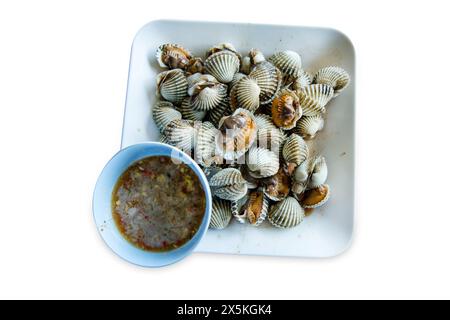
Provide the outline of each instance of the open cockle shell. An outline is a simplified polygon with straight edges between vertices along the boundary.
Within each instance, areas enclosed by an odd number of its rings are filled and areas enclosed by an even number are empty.
[[[316,135],[317,133],[323,129],[324,125],[324,119],[322,115],[318,114],[319,115],[311,116],[304,116],[298,121],[296,126],[293,130],[293,132],[301,136],[302,138],[307,139],[313,139]]]
[[[247,152],[256,139],[257,133],[257,127],[255,119],[252,113],[244,109],[238,109],[230,116],[223,117],[219,123],[220,134],[216,138],[216,146],[217,154],[228,160],[235,160],[239,158]]]
[[[240,58],[240,56],[233,44],[229,43],[221,43],[212,47],[206,52],[206,56],[207,58],[213,54],[225,51],[234,53],[234,54]]]
[[[171,122],[175,120],[179,120],[182,118],[182,114],[176,110],[171,102],[165,101],[159,101],[153,106],[152,111],[153,119],[160,132],[164,132],[167,125]]]
[[[232,81],[234,76],[239,70],[240,64],[239,57],[235,53],[225,50],[227,51],[220,51],[211,55],[206,59],[205,64],[205,69],[209,74],[213,75],[216,79],[222,83],[228,83]]]
[[[296,199],[292,197],[287,197],[287,198],[277,203],[271,207],[268,217],[269,222],[276,227],[283,228],[291,228],[299,225],[302,221],[305,215],[304,209],[300,205]]]
[[[198,57],[196,57],[191,59],[190,59],[186,68],[186,70],[187,74],[204,73],[204,64],[202,58]]]
[[[275,175],[279,169],[279,158],[277,154],[267,149],[255,147],[251,147],[248,153],[247,160],[247,166],[249,170],[250,175],[256,178],[263,178]]]
[[[334,97],[336,97],[349,85],[350,81],[350,77],[348,73],[342,68],[334,66],[330,66],[321,69],[315,74],[313,82],[317,84],[326,84],[331,86],[334,90]]]
[[[183,151],[189,154],[194,147],[196,143],[198,129],[193,121],[186,120],[180,119],[182,120],[175,120],[169,123],[164,130],[164,134],[167,138],[170,145],[174,146]]]
[[[256,49],[252,48],[254,49],[251,49],[248,55],[250,59],[251,65],[253,67],[258,64],[262,63],[262,62],[266,61],[266,59],[264,55],[260,50]]]
[[[236,83],[232,88],[230,94],[230,104],[233,109],[242,108],[254,112],[259,106],[259,101],[260,89],[256,81],[249,77],[244,77]]]
[[[190,52],[179,45],[175,44],[164,44],[159,46],[156,52],[156,59],[161,68],[178,69],[176,68],[184,69],[187,67],[192,56]]]
[[[246,198],[246,202],[241,208],[238,217],[245,217],[248,223],[253,226],[258,226],[265,220],[268,213],[269,205],[269,200],[264,194],[263,190],[259,189],[260,190],[255,190],[250,192]]]
[[[160,95],[166,100],[171,102],[175,104],[180,104],[187,95],[187,91],[188,85],[186,77],[184,73],[181,69],[174,69],[172,70],[165,71],[157,75],[157,90]]]
[[[257,191],[250,193],[248,206],[246,209],[247,215],[247,219],[250,224],[254,226],[259,226],[266,218],[268,213],[269,207],[269,201],[262,191]]]
[[[274,176],[262,179],[262,183],[264,186],[264,192],[269,199],[275,201],[280,201],[288,196],[290,191],[291,185],[291,180],[284,166],[280,166],[278,172]]]
[[[303,138],[293,133],[287,140],[284,145],[282,153],[284,159],[288,165],[289,169],[287,169],[291,172],[304,161],[308,158],[309,153],[309,149]]]
[[[300,198],[300,203],[303,208],[308,209],[313,209],[319,207],[323,205],[329,200],[330,196],[330,188],[326,183],[315,188],[310,189],[306,190]]]
[[[226,228],[229,224],[232,218],[231,203],[225,200],[214,198],[213,200],[211,218],[209,228],[214,229],[222,229]]]
[[[188,87],[188,95],[189,93],[189,88],[191,92],[192,91],[195,89],[193,87],[197,84],[207,83],[209,82],[218,83],[217,79],[211,75],[207,74],[195,73],[193,74],[192,74],[187,77]]]
[[[280,128],[284,130],[289,130],[295,127],[296,124],[302,115],[302,108],[298,97],[295,92],[288,89],[285,89],[280,91],[274,99],[272,103],[271,111],[272,115],[272,119],[275,125]]]
[[[255,79],[260,89],[260,103],[264,105],[272,102],[281,87],[283,77],[280,71],[274,66],[270,63],[266,61],[262,61],[253,67],[252,71],[250,72],[249,77]]]
[[[269,58],[269,61],[273,63],[283,74],[290,76],[297,77],[300,75],[302,68],[302,62],[301,58],[299,54],[293,51],[288,50],[286,51],[278,52]]]
[[[247,183],[238,169],[232,168],[227,168],[222,170],[217,173],[211,178],[209,182],[212,189],[213,194],[219,198],[226,200],[233,201],[239,200],[247,194]]]

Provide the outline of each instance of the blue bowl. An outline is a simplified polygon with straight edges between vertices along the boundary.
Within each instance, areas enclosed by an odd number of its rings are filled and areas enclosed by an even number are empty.
[[[134,264],[145,267],[159,267],[175,263],[190,254],[199,243],[206,232],[210,222],[212,203],[212,197],[206,176],[193,159],[183,152],[169,145],[155,142],[149,142],[132,145],[120,151],[108,162],[98,178],[95,188],[93,198],[93,210],[95,222],[101,236],[107,245],[118,255],[122,258]],[[137,248],[123,237],[117,227],[112,217],[111,199],[113,190],[117,181],[124,171],[133,163],[141,159],[150,156],[169,156],[182,162],[189,166],[196,174],[200,180],[202,186],[206,197],[206,207],[204,216],[200,227],[196,234],[189,241],[179,248],[165,252],[150,252]]]

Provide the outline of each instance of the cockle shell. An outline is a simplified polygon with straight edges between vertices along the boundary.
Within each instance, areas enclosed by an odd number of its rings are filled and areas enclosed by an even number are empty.
[[[156,53],[156,56],[158,63],[162,68],[177,69],[177,68],[184,69],[187,67],[192,56],[190,52],[179,45],[175,44],[164,44],[159,46]]]
[[[215,175],[222,170],[224,170],[221,168],[216,166],[213,166],[209,167],[204,167],[202,168],[205,175],[208,181],[209,182],[214,175]]]
[[[266,218],[267,214],[269,210],[269,200],[264,194],[262,189],[252,191],[245,197],[240,200],[241,204],[236,204],[236,211],[234,215],[239,222],[244,223],[248,223],[256,227],[260,225]]]
[[[255,118],[258,129],[278,129],[276,125],[273,123],[272,118],[272,117],[266,114],[261,113],[259,114],[255,114]]]
[[[280,154],[282,147],[284,143],[287,138],[283,131],[277,128],[264,128],[258,129],[257,138],[257,145],[258,147],[267,149],[272,151],[276,154]]]
[[[263,178],[275,175],[279,169],[279,158],[277,154],[269,150],[264,148],[252,147],[248,152],[247,165],[250,175],[256,178]]]
[[[301,58],[299,54],[293,51],[287,50],[288,51],[278,52],[269,58],[269,61],[273,63],[279,70],[285,74],[290,76],[297,77],[300,75],[302,68],[302,62]]]
[[[250,59],[251,65],[252,67],[264,61],[266,61],[266,59],[264,55],[260,50],[256,49],[252,48],[254,49],[251,49],[248,55]]]
[[[247,76],[243,73],[238,72],[238,73],[235,74],[232,81],[229,83],[228,87],[231,89],[243,78]]]
[[[330,66],[321,69],[315,74],[314,78],[313,83],[320,84],[326,84],[331,86],[334,90],[334,97],[336,97],[349,85],[350,81],[350,77],[348,73],[343,69],[339,67],[334,66]]]
[[[256,65],[262,62],[266,61],[264,54],[260,51],[256,49],[251,49],[248,55],[243,58],[242,57],[241,66],[241,72],[247,75],[249,75],[249,74]]]
[[[303,208],[309,209],[313,209],[321,206],[327,202],[329,200],[330,196],[330,188],[326,183],[315,188],[310,189],[305,191],[303,195],[302,195],[300,199],[300,203]]]
[[[188,86],[188,90],[193,87],[197,84],[212,82],[216,83],[217,82],[218,82],[216,78],[214,76],[207,74],[195,73],[187,77]]]
[[[167,137],[168,136],[166,136],[163,134],[161,134],[159,138],[159,142],[167,144],[170,144],[170,142]]]
[[[280,71],[274,66],[270,63],[266,61],[263,61],[254,66],[248,77],[255,79],[257,83],[260,88],[260,103],[264,105],[272,102],[281,87],[283,77]]]
[[[248,192],[245,196],[238,200],[232,201],[231,202],[231,208],[233,217],[240,223],[244,224],[247,223],[247,218],[245,210],[241,210],[248,200]]]
[[[185,74],[181,69],[174,69],[167,71],[161,72],[157,77],[157,90],[160,95],[166,100],[171,102],[177,104],[181,103],[183,99],[187,96],[187,88],[188,86]]]
[[[280,129],[289,130],[295,127],[297,122],[302,115],[302,108],[298,96],[292,91],[288,89],[285,89],[280,91],[274,99],[272,103],[271,111],[272,113],[272,119],[276,126],[282,128]]]
[[[226,51],[234,53],[236,56],[240,57],[240,56],[233,44],[229,43],[221,43],[219,44],[214,46],[209,49],[208,50],[206,53],[206,57],[208,57],[216,53]]]
[[[227,93],[227,86],[217,82],[198,82],[188,89],[188,93],[190,96],[190,105],[194,110],[207,111],[211,110],[218,106],[221,102],[226,99]]]
[[[225,98],[225,99],[221,101],[219,105],[212,109],[212,110],[208,111],[207,115],[206,120],[211,122],[212,123],[217,127],[218,127],[219,123],[222,118],[222,117],[231,115],[232,113],[228,97]]]
[[[214,198],[213,200],[211,218],[209,228],[214,229],[222,229],[226,228],[229,224],[231,220],[232,216],[231,207],[231,203],[225,200]]]
[[[240,64],[239,57],[235,53],[225,50],[227,51],[220,51],[211,55],[206,59],[205,64],[205,71],[212,75],[219,81],[223,83],[228,83],[232,81],[234,76],[239,70]]]
[[[216,138],[216,147],[217,153],[227,160],[235,160],[244,155],[254,142],[257,135],[257,127],[255,119],[252,113],[244,109],[237,109],[231,116],[223,117],[219,123],[220,134]]]
[[[240,72],[246,75],[247,75],[250,73],[252,66],[251,58],[249,56],[245,56],[244,58],[243,56],[241,63]]]
[[[300,165],[298,165],[294,172],[293,177],[292,177],[295,182],[308,184],[312,171],[315,162],[315,158],[314,157],[312,158],[308,158],[303,161]]]
[[[302,69],[299,76],[293,79],[292,84],[292,89],[296,91],[299,90],[300,90],[312,84],[312,77],[309,73]]]
[[[248,189],[254,189],[258,188],[260,183],[259,179],[256,178],[251,175],[250,175],[248,167],[243,165],[240,167],[241,173],[242,175],[247,182]]]
[[[292,171],[291,168],[295,168],[308,158],[309,152],[308,146],[303,139],[298,135],[293,133],[286,141],[283,147],[282,155],[284,159],[288,165],[290,171]]]
[[[275,201],[280,201],[285,198],[289,195],[291,185],[290,178],[287,173],[286,168],[280,166],[279,170],[275,176],[262,179],[262,183],[265,187],[264,192],[269,199]]]
[[[304,209],[300,205],[296,199],[292,197],[287,197],[287,198],[276,204],[271,207],[268,217],[269,222],[276,227],[283,228],[291,228],[299,225],[302,221],[305,215]]]
[[[164,135],[167,136],[168,141],[171,145],[176,147],[179,149],[188,153],[194,148],[196,141],[198,129],[195,125],[193,121],[185,120],[174,120],[167,125],[164,131]]]
[[[189,74],[202,73],[204,73],[204,65],[203,61],[200,57],[196,57],[191,59],[190,59],[188,63],[186,68],[186,72]]]
[[[312,171],[315,159],[313,158],[308,158],[300,164],[295,170],[292,179],[292,191],[295,197],[305,191],[308,185],[309,181]]]
[[[313,139],[316,135],[317,133],[323,129],[324,125],[324,119],[323,117],[320,113],[319,115],[311,116],[304,116],[298,121],[296,126],[293,131],[295,133],[301,136],[302,138],[307,139]]]
[[[265,195],[262,190],[255,191],[250,193],[249,197],[248,206],[246,206],[246,211],[247,219],[250,224],[254,226],[259,226],[266,218],[268,213],[269,207],[269,199]]]
[[[181,105],[176,107],[176,111],[177,109],[181,114],[183,119],[195,121],[202,121],[205,117],[206,115],[206,111],[201,111],[193,109],[190,102],[190,99],[191,98],[187,97],[182,101]]]
[[[247,192],[247,184],[240,171],[234,168],[227,168],[220,171],[211,178],[209,182],[212,189],[213,194],[219,198],[232,201],[238,200],[245,196]]]
[[[292,181],[292,185],[291,190],[295,198],[298,199],[298,198],[307,188],[307,183],[302,183],[294,181]]]
[[[242,108],[254,112],[259,106],[259,101],[260,89],[257,83],[254,79],[247,77],[243,77],[237,84],[232,87],[230,94],[230,104],[233,109]]]
[[[195,149],[195,158],[196,162],[203,166],[208,167],[220,159],[216,159],[215,150],[215,141],[218,131],[211,122],[203,122],[200,127],[198,131],[196,148]]]
[[[311,176],[309,180],[308,187],[308,188],[313,189],[318,187],[321,185],[325,184],[326,181],[328,176],[328,171],[326,162],[324,157],[323,156],[319,156],[314,159],[314,161]]]
[[[312,98],[318,102],[320,106],[325,107],[329,101],[333,98],[334,92],[333,88],[330,86],[326,84],[312,84],[301,89],[301,91],[305,92],[308,96]]]
[[[179,120],[182,118],[182,114],[178,111],[174,109],[173,103],[166,101],[159,101],[152,107],[152,114],[156,125],[161,132],[163,132],[167,125],[171,122],[175,120]]]
[[[305,92],[301,90],[297,91],[297,92],[299,99],[299,103],[300,103],[303,114],[303,116],[315,116],[323,114],[326,110],[324,106],[321,105],[319,101],[310,96]]]

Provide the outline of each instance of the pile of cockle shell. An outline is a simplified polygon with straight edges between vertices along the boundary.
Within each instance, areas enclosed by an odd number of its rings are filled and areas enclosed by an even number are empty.
[[[299,225],[305,216],[305,210],[316,208],[324,204],[330,198],[330,188],[326,183],[328,173],[325,157],[311,154],[305,140],[313,139],[323,127],[327,103],[341,93],[349,84],[350,78],[347,72],[341,68],[333,66],[322,68],[312,76],[303,69],[300,55],[293,51],[276,52],[267,61],[261,51],[253,49],[245,56],[241,56],[231,43],[222,43],[209,49],[204,59],[192,55],[188,50],[177,44],[163,44],[157,50],[156,57],[159,65],[166,70],[157,75],[157,101],[152,110],[154,120],[162,134],[161,141],[173,145],[191,155],[204,169],[214,196],[210,228],[222,229],[228,226],[233,216],[240,222],[258,226],[266,219],[274,226],[281,228],[290,228]]]

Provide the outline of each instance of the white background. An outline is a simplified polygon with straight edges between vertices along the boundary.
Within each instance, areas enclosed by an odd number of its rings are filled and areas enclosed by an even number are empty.
[[[1,1],[0,8],[0,134],[2,144],[0,186],[0,298],[312,298],[450,298],[450,221],[449,198],[450,54],[448,35],[450,21],[446,1],[266,1],[172,1]],[[321,26],[339,28],[352,39],[356,48],[357,63],[357,192],[355,236],[352,247],[345,254],[333,259],[311,260],[196,254],[173,266],[156,270],[143,269],[123,262],[108,250],[97,233],[91,213],[91,196],[96,179],[106,161],[119,149],[130,48],[134,33],[148,21],[160,18],[191,19]]]

